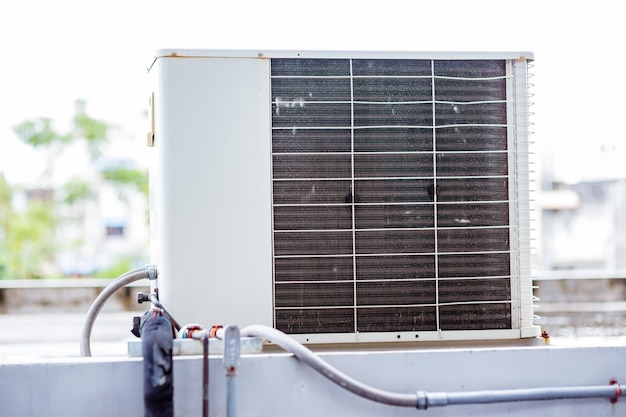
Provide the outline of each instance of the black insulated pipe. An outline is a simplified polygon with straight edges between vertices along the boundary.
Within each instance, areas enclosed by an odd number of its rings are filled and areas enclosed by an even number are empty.
[[[203,389],[202,387],[203,396],[202,417],[209,417],[209,337],[208,333],[204,332],[202,337],[203,345]]]
[[[172,350],[173,346],[172,325],[167,319],[161,316],[155,316],[147,319],[141,327],[141,334],[143,358],[143,381],[145,417],[174,417],[173,396],[173,369]]]

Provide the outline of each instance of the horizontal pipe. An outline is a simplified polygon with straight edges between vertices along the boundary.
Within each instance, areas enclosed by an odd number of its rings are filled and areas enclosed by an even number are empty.
[[[444,392],[437,392],[431,393],[424,391],[417,391],[418,400],[417,409],[423,409],[452,405],[485,404],[507,402],[530,401],[587,398],[607,398],[615,401],[622,395],[622,391],[619,385],[613,384],[614,385],[598,386],[560,387],[534,388],[522,389],[494,390],[450,393]]]

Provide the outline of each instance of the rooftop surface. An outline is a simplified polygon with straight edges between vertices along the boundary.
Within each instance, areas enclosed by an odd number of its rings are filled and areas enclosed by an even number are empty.
[[[80,357],[80,339],[86,312],[39,312],[37,313],[0,314],[0,362],[20,362],[53,358]],[[624,313],[622,303],[605,312],[592,310],[595,303],[587,303],[583,306],[577,305],[577,316],[571,312],[565,311],[567,306],[559,308],[555,303],[536,312],[542,317],[542,327],[551,329],[550,344],[557,346],[626,346],[626,328],[617,325],[617,321],[623,322]],[[91,344],[92,355],[99,357],[111,356],[122,357],[128,354],[127,342],[136,339],[130,332],[133,316],[141,315],[145,311],[104,311],[97,317],[92,331]],[[605,307],[611,307],[609,302]]]

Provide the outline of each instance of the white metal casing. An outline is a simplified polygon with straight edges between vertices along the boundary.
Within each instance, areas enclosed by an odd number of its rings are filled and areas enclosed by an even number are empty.
[[[507,87],[509,108],[516,120],[509,122],[510,145],[516,150],[509,152],[510,171],[518,178],[514,187],[509,187],[509,198],[518,204],[511,207],[511,250],[514,255],[511,263],[513,324],[512,329],[420,332],[419,341],[491,339],[513,339],[538,336],[538,328],[532,324],[532,295],[528,220],[527,113],[526,67],[533,54],[525,52],[480,53],[476,52],[356,52],[159,50],[150,71],[154,81],[154,159],[151,171],[151,218],[153,259],[159,268],[159,297],[178,321],[185,323],[192,322],[246,325],[253,324],[274,325],[272,238],[272,169],[271,162],[272,100],[270,88],[270,58],[355,58],[436,59],[502,59],[507,61],[507,69],[523,82]],[[378,333],[315,334],[293,335],[299,341],[311,343],[343,343],[417,340],[415,332],[398,332]]]
[[[262,156],[270,153],[269,142],[266,138],[270,128],[270,118],[263,110],[267,105],[269,73],[265,61],[257,59],[205,59],[159,58],[152,70],[156,78],[154,108],[155,126],[154,167],[151,171],[151,222],[153,234],[154,259],[159,268],[159,297],[181,323],[253,323],[272,324],[271,252],[271,226],[270,161]]]

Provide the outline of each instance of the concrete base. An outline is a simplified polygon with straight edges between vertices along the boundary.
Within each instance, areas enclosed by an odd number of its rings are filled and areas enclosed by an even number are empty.
[[[178,356],[203,355],[203,346],[202,341],[193,339],[175,339],[173,342],[173,356]],[[240,346],[240,354],[254,354],[263,352],[263,341],[259,338],[242,338]],[[142,357],[143,353],[142,348],[142,344],[140,340],[132,341],[128,341],[128,357]],[[209,339],[209,355],[223,354],[224,350],[224,341],[215,339]]]

